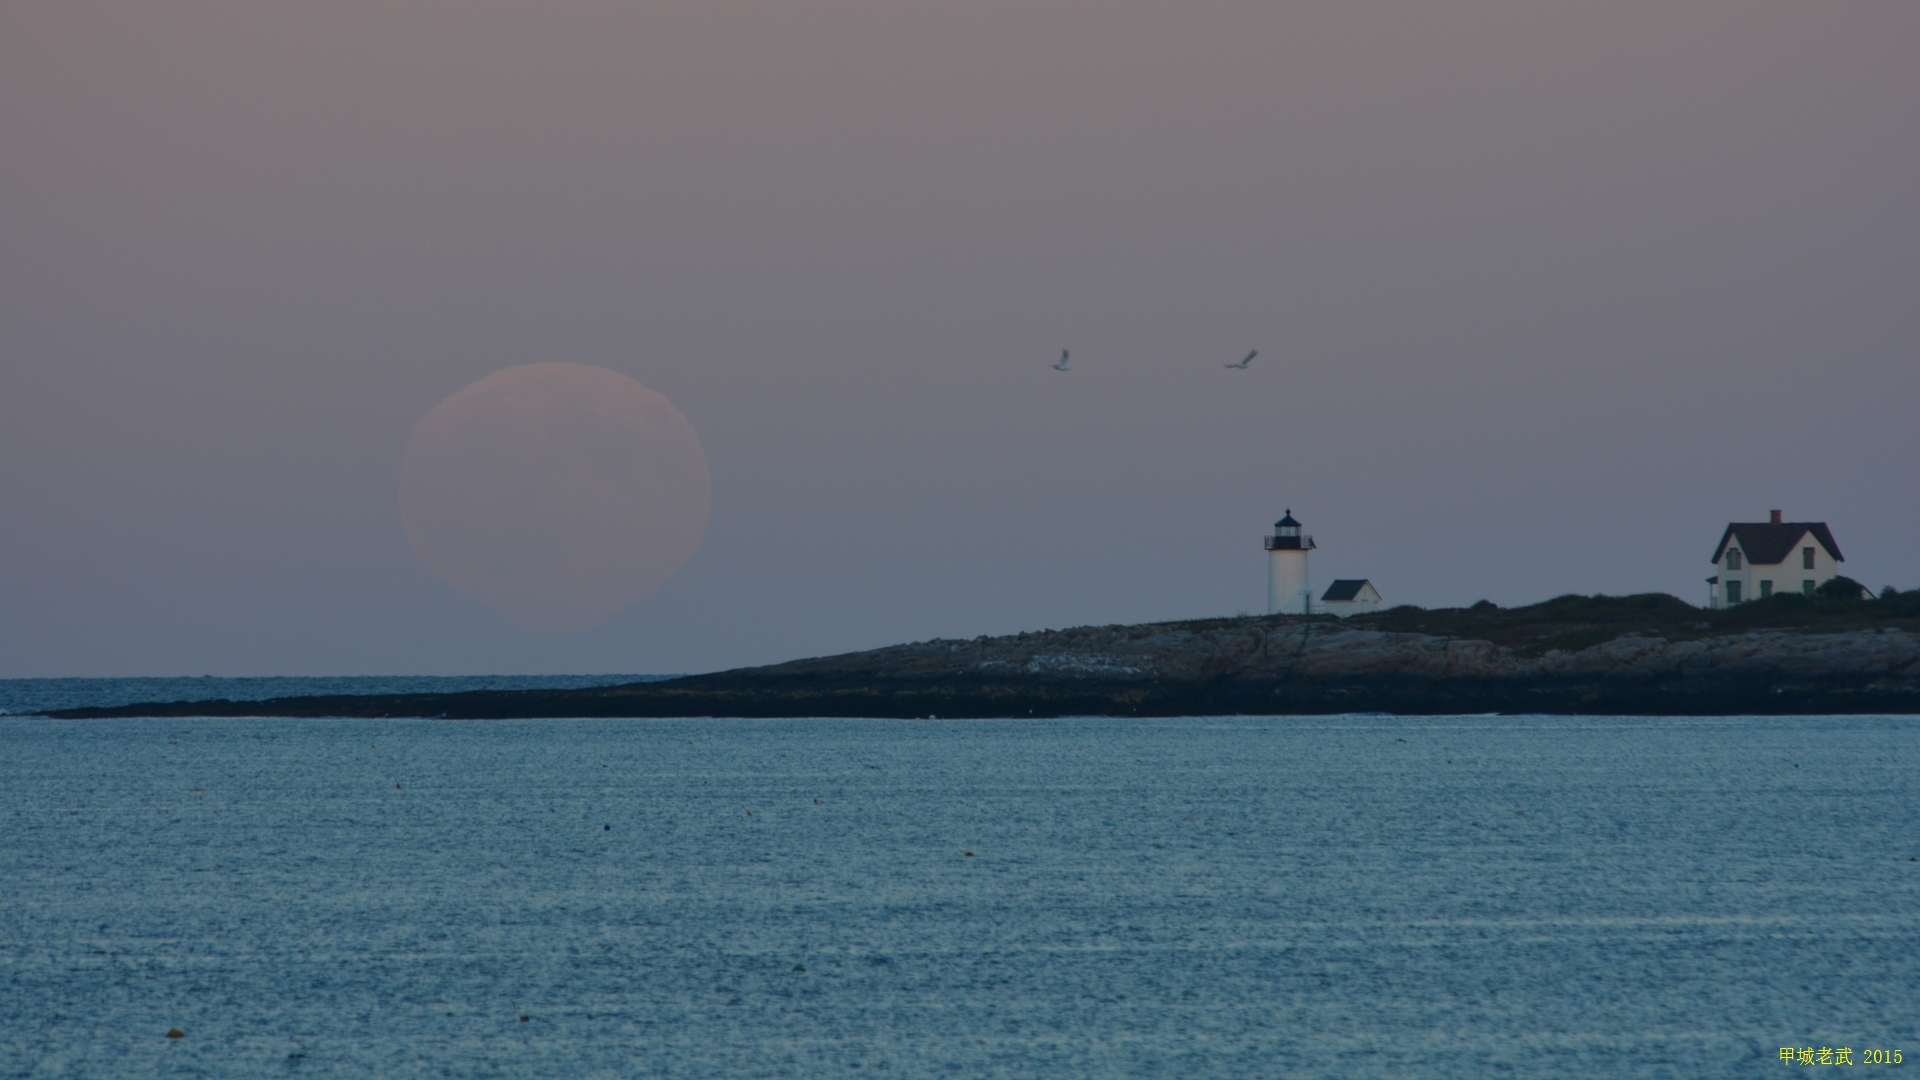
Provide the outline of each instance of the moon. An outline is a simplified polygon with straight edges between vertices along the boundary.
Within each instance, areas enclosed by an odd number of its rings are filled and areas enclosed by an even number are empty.
[[[594,628],[656,589],[701,547],[711,508],[711,479],[705,454],[692,425],[664,396],[615,371],[576,363],[539,363],[500,370],[445,398],[417,423],[405,450],[398,484],[401,517],[408,540],[420,560],[453,588],[530,631],[558,633]]]

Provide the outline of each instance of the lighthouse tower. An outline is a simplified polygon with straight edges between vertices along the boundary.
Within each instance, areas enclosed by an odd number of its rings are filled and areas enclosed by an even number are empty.
[[[1310,614],[1310,595],[1308,582],[1308,552],[1316,547],[1313,538],[1301,535],[1301,524],[1293,518],[1289,507],[1283,518],[1276,522],[1272,535],[1262,538],[1269,557],[1268,614]]]

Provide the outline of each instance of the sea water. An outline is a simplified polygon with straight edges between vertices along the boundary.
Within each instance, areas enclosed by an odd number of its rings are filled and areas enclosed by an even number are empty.
[[[189,702],[217,700],[248,701],[307,696],[454,693],[476,690],[576,689],[669,679],[673,675],[605,675],[360,676],[38,678],[0,679],[0,716],[30,714],[84,707],[104,707],[157,702]]]
[[[1053,721],[663,720],[453,721],[194,719],[69,722],[0,717],[0,1076],[1124,1076],[1221,1077],[1751,1076],[1786,1071],[1780,1048],[1848,1048],[1860,1072],[1920,1067],[1920,717],[1625,718],[1351,717]],[[1895,1049],[1904,1066],[1866,1066],[1867,1051]]]

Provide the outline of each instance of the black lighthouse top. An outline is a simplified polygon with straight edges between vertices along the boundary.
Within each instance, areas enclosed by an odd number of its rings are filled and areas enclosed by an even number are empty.
[[[1316,546],[1312,538],[1301,536],[1301,523],[1294,519],[1289,508],[1281,519],[1275,523],[1273,534],[1265,539],[1264,547],[1268,550],[1301,549],[1312,549]]]

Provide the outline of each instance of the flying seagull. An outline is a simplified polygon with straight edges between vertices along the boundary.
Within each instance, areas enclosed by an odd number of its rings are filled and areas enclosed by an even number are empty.
[[[1252,361],[1257,355],[1257,350],[1249,352],[1240,362],[1236,363],[1224,364],[1223,367],[1237,369],[1247,369]]]
[[[1069,350],[1063,349],[1059,361],[1051,366],[1056,370],[1063,371],[1067,371],[1069,363]]]

